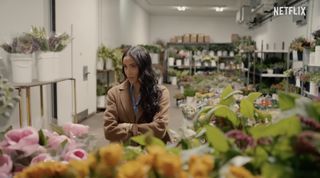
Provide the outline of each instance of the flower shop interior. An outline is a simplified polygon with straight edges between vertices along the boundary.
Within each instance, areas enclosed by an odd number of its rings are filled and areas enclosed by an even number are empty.
[[[0,0],[0,167],[0,177],[119,177],[123,178],[140,177],[241,177],[320,177],[320,160],[320,0],[127,0]],[[143,46],[149,53],[157,82],[168,89],[170,98],[169,121],[164,133],[170,133],[171,142],[164,143],[153,131],[158,125],[139,131],[119,144],[112,144],[105,138],[104,113],[108,105],[107,94],[110,89],[124,82],[122,58],[124,52],[132,46]],[[55,171],[45,171],[35,174],[34,170],[48,170],[54,166]],[[132,124],[128,123],[125,134],[130,133]]]

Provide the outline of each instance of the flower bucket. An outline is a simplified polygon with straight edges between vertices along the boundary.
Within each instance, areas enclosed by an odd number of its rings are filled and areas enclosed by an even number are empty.
[[[60,68],[60,59],[61,61],[60,56],[59,54],[61,53],[56,53],[55,51],[54,58],[54,79],[56,80],[61,78],[60,73],[61,73],[60,70],[61,66]],[[103,62],[102,64],[102,70],[103,68]]]
[[[177,77],[175,76],[171,76],[171,84],[173,85],[177,85]]]
[[[272,98],[273,100],[277,100],[278,102],[278,95],[276,94],[272,94]]]
[[[159,54],[157,53],[150,53],[152,61],[152,64],[158,64],[159,62]]]
[[[315,60],[314,65],[320,66],[320,46],[316,46],[315,49]]]
[[[180,85],[180,93],[183,94],[184,94],[184,86],[182,85]]]
[[[188,58],[184,58],[184,66],[189,66],[190,64],[190,59]]]
[[[32,55],[30,54],[11,54],[10,57],[12,64],[12,68],[13,82],[16,83],[28,83],[32,82]]]
[[[168,60],[168,66],[173,66],[174,64],[174,58],[173,57],[169,57]]]
[[[217,51],[217,56],[222,56],[222,51]]]
[[[219,69],[220,68],[221,69],[225,69],[225,64],[224,63],[220,63]]]
[[[193,103],[192,102],[194,98],[194,97],[187,96],[186,99],[186,103],[191,104],[189,103]]]
[[[112,70],[112,67],[113,63],[112,59],[109,59],[109,57],[106,61],[106,69],[108,70]]]
[[[103,70],[104,66],[104,62],[103,59],[99,59],[97,62],[97,67],[96,65],[97,70]]]
[[[223,56],[228,56],[228,51],[223,51]]]
[[[209,62],[204,62],[204,66],[209,66]]]
[[[318,96],[319,92],[319,89],[314,82],[311,81],[310,84],[310,94],[317,96]]]
[[[230,57],[234,57],[234,51],[230,51],[229,55]]]
[[[179,66],[183,65],[182,64],[182,60],[181,59],[177,59],[176,61],[176,65]]]
[[[106,107],[105,100],[106,96],[105,98],[105,95],[101,96],[97,96],[97,107]]]
[[[315,55],[316,53],[315,52],[311,52],[310,55],[309,65],[314,65],[315,63]]]
[[[296,77],[296,86],[299,87],[300,87],[300,78],[298,77]]]
[[[212,67],[216,66],[216,61],[214,60],[211,61],[211,65]]]
[[[293,51],[292,53],[292,57],[294,61],[297,61],[298,59],[298,52],[297,51]]]
[[[214,51],[210,51],[209,54],[209,56],[214,56]]]
[[[196,62],[196,66],[201,66],[201,61],[196,61],[195,64]]]
[[[267,72],[269,74],[273,74],[273,69],[268,69]]]
[[[54,75],[54,68],[55,70],[54,64],[55,66],[54,60],[55,60],[54,56],[54,52],[37,52],[36,55],[37,63],[36,68],[37,66],[37,73],[38,81],[44,82],[48,81],[52,81],[55,80]]]
[[[300,50],[297,51],[298,61],[302,61],[303,59],[303,51],[298,51]]]

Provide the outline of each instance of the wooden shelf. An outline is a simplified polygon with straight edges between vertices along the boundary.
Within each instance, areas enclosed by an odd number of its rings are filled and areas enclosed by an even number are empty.
[[[289,53],[288,50],[255,50],[255,53]]]

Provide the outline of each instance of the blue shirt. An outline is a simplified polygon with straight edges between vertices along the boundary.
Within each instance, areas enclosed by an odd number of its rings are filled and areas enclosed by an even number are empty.
[[[136,114],[139,106],[140,96],[139,94],[139,99],[136,103],[133,91],[133,86],[134,85],[130,84],[130,91],[133,107],[135,116],[136,118]]]

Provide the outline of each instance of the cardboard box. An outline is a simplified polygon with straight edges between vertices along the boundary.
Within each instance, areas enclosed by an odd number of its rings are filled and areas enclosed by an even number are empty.
[[[183,36],[183,43],[189,43],[190,41],[190,36]]]
[[[196,43],[197,41],[197,37],[196,36],[192,37],[194,36],[191,36],[190,41],[192,43]]]
[[[182,43],[182,36],[176,36],[177,41],[175,42],[179,43]]]
[[[231,41],[232,43],[238,41],[239,39],[239,35],[237,34],[232,34],[231,37]]]
[[[184,34],[184,37],[190,37],[190,34]]]
[[[170,42],[171,42],[175,43],[176,41],[176,37],[174,36],[172,36],[170,40]]]
[[[199,43],[203,43],[204,42],[204,38],[203,34],[198,34],[197,37],[197,42]]]
[[[210,43],[210,36],[204,36],[204,42],[206,43]]]
[[[251,40],[251,36],[244,36],[243,39],[247,39]]]

